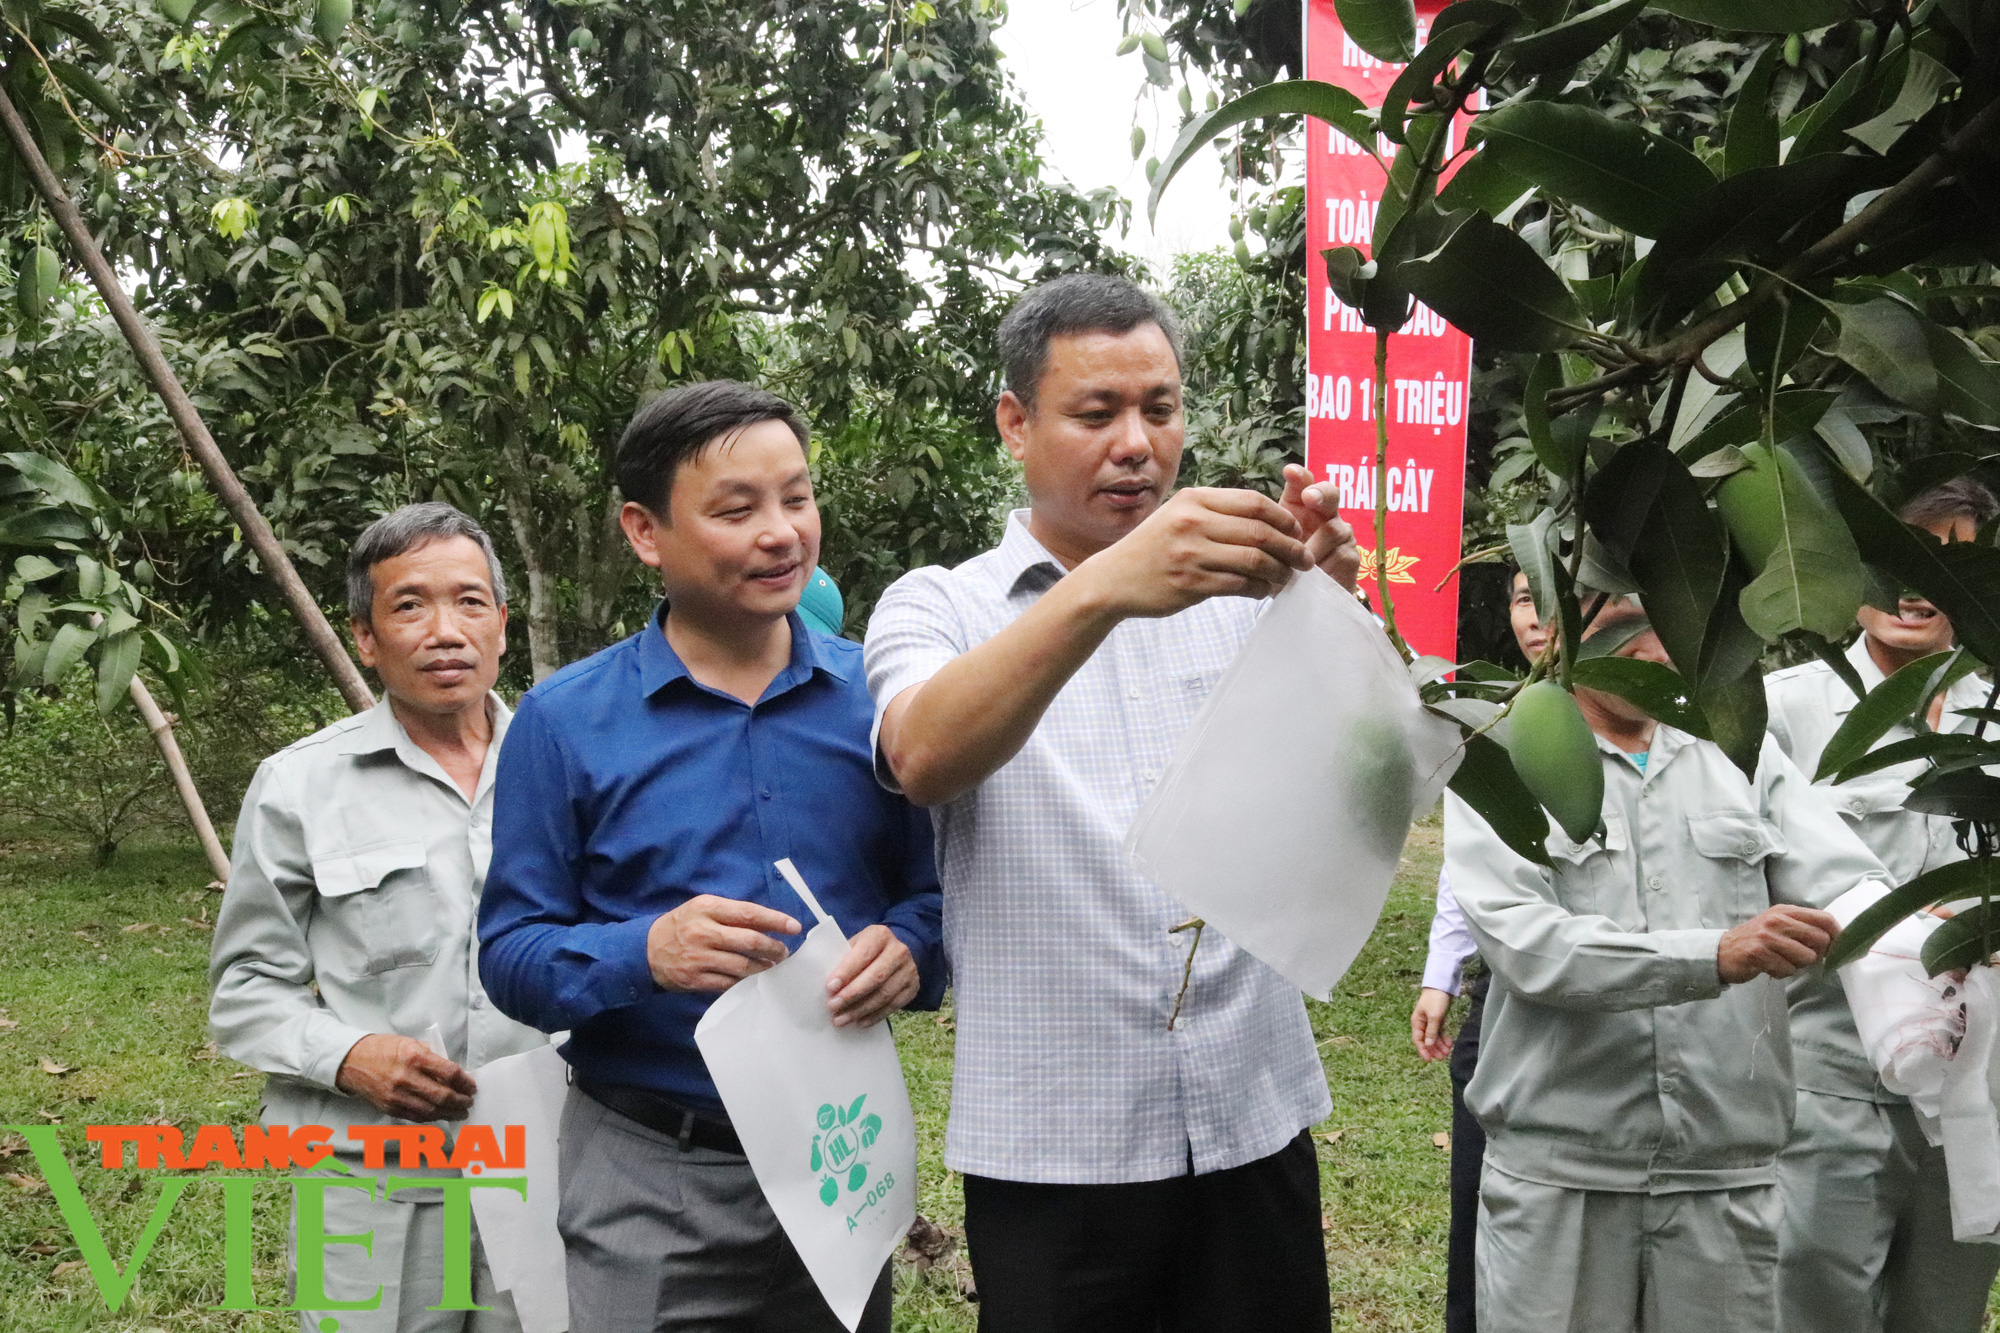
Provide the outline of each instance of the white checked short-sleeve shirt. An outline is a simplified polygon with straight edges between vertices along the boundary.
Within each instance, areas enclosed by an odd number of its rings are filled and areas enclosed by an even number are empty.
[[[1137,1182],[1226,1169],[1268,1156],[1331,1111],[1328,1089],[1299,992],[1212,929],[1203,933],[1177,1026],[1167,1030],[1194,932],[1169,933],[1189,912],[1132,869],[1121,848],[1126,832],[1184,732],[1250,632],[1257,603],[1221,597],[1166,618],[1124,620],[1058,694],[1020,754],[971,792],[934,810],[947,950],[952,966],[958,1040],[945,1162],[957,1171],[1013,1181],[1082,1184]],[[951,570],[931,566],[908,573],[884,592],[868,629],[865,661],[879,730],[885,704],[1009,625],[1064,575],[1061,565],[1028,533],[1026,511],[1014,512],[1000,546]],[[1301,830],[1244,829],[1244,838],[1298,836]]]

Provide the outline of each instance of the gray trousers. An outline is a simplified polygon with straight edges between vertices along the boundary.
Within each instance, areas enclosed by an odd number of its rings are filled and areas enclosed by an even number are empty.
[[[1778,1189],[1773,1185],[1655,1195],[1578,1190],[1527,1182],[1495,1170],[1489,1160],[1483,1172],[1476,1252],[1478,1317],[1481,1333],[1761,1333],[1776,1325]]]
[[[700,1148],[681,1149],[674,1140],[613,1111],[572,1086],[561,1120],[559,1229],[565,1246],[571,1327],[579,1333],[847,1333],[832,1313],[765,1200],[745,1156]],[[860,1333],[890,1333],[891,1269],[886,1263],[859,1326]]]
[[[485,1311],[429,1310],[441,1300],[444,1278],[443,1203],[409,1201],[408,1190],[384,1199],[379,1191],[383,1180],[394,1173],[355,1172],[358,1178],[377,1180],[376,1198],[357,1188],[332,1188],[324,1194],[324,1232],[330,1235],[373,1233],[369,1247],[339,1242],[324,1246],[325,1294],[334,1300],[364,1300],[381,1287],[381,1304],[374,1310],[315,1310],[299,1312],[300,1333],[441,1333],[521,1333],[510,1294],[496,1289],[474,1221],[472,1243],[472,1293],[475,1304],[488,1307]],[[296,1226],[287,1238],[288,1275],[296,1285]]]
[[[1988,1295],[2000,1266],[2000,1246],[1953,1241],[1944,1153],[1927,1142],[1910,1107],[1800,1091],[1793,1134],[1778,1162],[1785,1208],[1780,1243],[1779,1289],[1782,1333],[1975,1333],[1983,1327]]]

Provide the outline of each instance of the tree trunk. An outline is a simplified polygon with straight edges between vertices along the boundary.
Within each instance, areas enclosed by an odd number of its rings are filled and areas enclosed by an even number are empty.
[[[193,781],[190,771],[174,737],[171,722],[162,712],[139,676],[135,674],[130,681],[130,697],[159,748],[210,865],[216,881],[211,887],[227,882],[230,863]]]
[[[618,594],[628,577],[633,559],[618,518],[624,502],[614,488],[604,501],[594,526],[588,522],[580,524],[579,558],[576,576],[578,618],[589,632],[591,651],[608,645],[618,606]]]
[[[528,635],[532,674],[537,684],[551,675],[563,665],[559,641],[558,610],[551,572],[548,568],[544,537],[534,509],[527,454],[516,431],[509,427],[507,441],[503,447],[504,475],[502,483],[509,520],[528,576]]]
[[[120,285],[75,206],[46,161],[9,97],[0,89],[0,116],[36,190],[50,209],[176,425],[184,441],[299,624],[313,650],[327,668],[350,707],[357,712],[373,707],[374,698],[359,670],[202,421],[151,332]]]

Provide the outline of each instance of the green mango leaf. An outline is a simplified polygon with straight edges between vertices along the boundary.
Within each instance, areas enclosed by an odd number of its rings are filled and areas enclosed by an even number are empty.
[[[1978,426],[2000,428],[2000,367],[1976,355],[1956,333],[1927,319],[1922,321],[1923,335],[1937,379],[1937,402],[1940,410]]]
[[[1771,396],[1767,403],[1741,403],[1719,414],[1695,436],[1675,450],[1678,456],[1691,464],[1724,447],[1752,444],[1766,437],[1764,422],[1767,406],[1771,420],[1769,438],[1780,441],[1790,440],[1809,433],[1839,395],[1823,390],[1784,389]]]
[[[1299,79],[1266,84],[1189,121],[1163,158],[1155,174],[1147,203],[1148,221],[1155,220],[1158,203],[1167,185],[1196,153],[1226,131],[1244,123],[1276,116],[1301,115],[1313,116],[1333,126],[1373,156],[1375,152],[1375,129],[1372,116],[1357,96],[1335,84]],[[1404,10],[1409,13],[1408,0],[1404,0]]]
[[[1631,282],[1630,304],[1637,317],[1669,321],[1678,319],[1711,296],[1743,260],[1754,260],[1767,269],[1782,264],[1787,238],[1797,231],[1810,231],[1822,221],[1838,226],[1840,208],[1853,191],[1875,184],[1880,162],[1854,154],[1788,161],[1782,166],[1748,168],[1721,181],[1692,203],[1672,226],[1664,231]]]
[[[1705,678],[1696,689],[1695,699],[1710,727],[1710,737],[1745,777],[1754,781],[1766,734],[1768,706],[1762,671],[1754,666],[1734,677],[1715,675]]]
[[[0,513],[0,550],[11,547],[48,548],[64,542],[79,542],[89,538],[90,529],[82,519],[66,511],[49,508],[36,507]]]
[[[1967,746],[1943,758],[1960,766],[1952,771],[1928,774],[1918,780],[1904,808],[1923,814],[1957,820],[1991,821],[2000,818],[2000,779],[1977,769],[2000,758],[2000,744],[1985,741],[1981,747]]]
[[[1648,615],[1670,657],[1686,680],[1700,680],[1704,645],[1724,581],[1727,558],[1721,530],[1687,466],[1661,444],[1633,444],[1622,447],[1592,479],[1581,508],[1589,528],[1640,585]]]
[[[1486,152],[1496,154],[1505,168],[1564,201],[1579,204],[1617,226],[1646,237],[1660,237],[1702,196],[1717,184],[1711,171],[1687,149],[1630,121],[1618,121],[1588,107],[1547,101],[1526,101],[1504,107],[1480,119]]]
[[[73,622],[60,626],[51,640],[47,655],[43,662],[40,683],[45,686],[60,684],[97,637],[97,632],[88,626]]]
[[[51,60],[48,65],[56,78],[73,92],[83,97],[107,115],[115,118],[123,115],[124,107],[121,99],[89,73],[67,61]]]
[[[1881,297],[1859,304],[1839,308],[1840,334],[1837,354],[1889,397],[1921,411],[1929,411],[1938,404],[1938,377],[1921,320],[1910,308],[1894,298]]]
[[[1363,50],[1381,60],[1392,63],[1406,62],[1416,54],[1416,24],[1412,0],[1335,0],[1335,10],[1345,34]]]
[[[1556,558],[1551,539],[1555,518],[1553,510],[1543,509],[1529,524],[1506,524],[1506,536],[1517,564],[1526,575],[1539,619],[1546,624],[1553,619],[1557,609]]]
[[[1448,787],[1480,815],[1509,848],[1529,861],[1545,866],[1550,864],[1545,845],[1549,823],[1547,815],[1515,771],[1507,751],[1488,735],[1469,736],[1464,746],[1464,756]]]
[[[1510,59],[1515,70],[1527,74],[1539,74],[1578,64],[1618,36],[1650,0],[1607,0],[1560,23],[1514,39],[1502,48],[1503,54]]]
[[[1996,948],[2000,948],[2000,908],[1989,902],[1970,907],[1945,921],[1924,940],[1921,957],[1928,975],[1934,977],[1949,971],[1964,969],[1987,962]]]
[[[1447,27],[1434,27],[1426,44],[1395,79],[1385,95],[1379,116],[1380,132],[1393,143],[1405,143],[1404,126],[1410,104],[1421,97],[1428,101],[1430,92],[1437,79],[1466,48],[1488,31],[1488,26],[1477,23],[1462,23]]]
[[[1321,252],[1326,265],[1330,288],[1341,301],[1352,308],[1360,309],[1366,298],[1366,281],[1359,276],[1359,271],[1367,262],[1359,248],[1350,245],[1331,248]]]
[[[1587,328],[1587,318],[1565,285],[1523,238],[1478,212],[1455,228],[1436,250],[1396,266],[1396,274],[1412,293],[1471,337],[1493,348],[1522,351],[1552,351],[1572,344]]]
[[[1424,200],[1408,213],[1398,218],[1385,237],[1379,229],[1373,248],[1377,274],[1365,283],[1361,308],[1364,322],[1374,329],[1399,330],[1410,318],[1410,294],[1405,262],[1436,249],[1467,219],[1465,214],[1442,214],[1431,200]],[[1422,152],[1413,133],[1413,144],[1397,156],[1398,166]],[[1437,124],[1437,117],[1428,117],[1418,124]]]
[[[1787,152],[1788,160],[1802,160],[1811,156],[1849,151],[1852,146],[1843,131],[1863,120],[1880,101],[1888,80],[1900,78],[1906,59],[1906,49],[1896,49],[1880,62],[1854,61],[1815,102],[1791,116],[1780,133],[1793,140]]]
[[[1440,208],[1450,211],[1469,209],[1482,210],[1496,217],[1533,188],[1533,184],[1510,171],[1490,154],[1480,151],[1463,161],[1451,178],[1439,192],[1438,200]]]
[[[1940,652],[1903,666],[1858,701],[1823,749],[1813,781],[1823,781],[1866,754],[1889,730],[1911,718],[1920,703],[1971,670],[1976,661],[1963,653]]]
[[[139,664],[143,647],[142,635],[132,629],[107,638],[99,655],[97,681],[97,706],[100,714],[108,715],[128,697],[130,683]]]
[[[1750,67],[1729,112],[1724,137],[1724,176],[1728,177],[1753,168],[1770,168],[1779,165],[1780,126],[1769,105],[1775,71],[1783,60],[1785,42],[1774,41],[1767,44]]]
[[[1831,473],[1829,485],[1838,512],[1853,535],[1863,558],[1883,571],[1899,587],[1913,588],[1949,616],[1960,643],[1984,662],[2000,662],[2000,549],[1975,543],[1942,543],[1925,531],[1905,524],[1864,488],[1839,471]]]
[[[1902,84],[1896,98],[1888,108],[1869,120],[1846,129],[1845,134],[1881,154],[1886,154],[1909,128],[1931,111],[1945,90],[1958,84],[1958,78],[1950,69],[1920,50],[1911,48]]]
[[[1572,681],[1577,686],[1601,690],[1622,697],[1660,722],[1703,739],[1712,739],[1707,720],[1693,697],[1686,679],[1670,668],[1654,662],[1613,656],[1579,659],[1572,668]]]
[[[91,510],[97,507],[94,491],[59,461],[44,454],[33,452],[0,453],[0,462],[12,468],[51,502]]]
[[[1726,479],[1716,494],[1732,537],[1757,574],[1741,595],[1741,609],[1746,623],[1769,643],[1800,629],[1831,639],[1845,634],[1865,596],[1858,552],[1847,529],[1823,502],[1797,459],[1787,449],[1749,445],[1743,449],[1752,466]]]
[[[1843,21],[1853,16],[1846,0],[1655,0],[1656,7],[1673,14],[1731,32],[1803,33]]]
[[[114,58],[115,48],[110,39],[99,29],[79,14],[52,6],[42,6],[35,15],[37,21],[59,30],[85,44],[100,61],[109,62]]]
[[[1989,859],[1969,859],[1947,864],[1929,871],[1900,886],[1855,917],[1842,932],[1829,951],[1824,964],[1829,969],[1836,969],[1864,955],[1887,931],[1906,918],[1928,907],[1967,898],[2000,895],[2000,861]]]
[[[1987,740],[1964,733],[1949,732],[1921,734],[1874,749],[1843,766],[1835,777],[1837,784],[1902,764],[1918,761],[1941,763],[1992,756],[2000,760],[2000,741]]]
[[[1827,318],[1825,308],[1816,301],[1781,298],[1764,304],[1745,324],[1745,364],[1767,391],[1788,382],[1789,374]]]

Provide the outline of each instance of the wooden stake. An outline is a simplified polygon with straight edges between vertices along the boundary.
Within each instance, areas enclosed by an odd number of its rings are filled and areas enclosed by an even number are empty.
[[[150,330],[119,283],[77,209],[47,163],[5,90],[0,88],[0,118],[37,191],[49,207],[175,423],[185,443],[301,627],[311,647],[332,675],[349,708],[359,713],[373,706],[374,698],[353,660],[207,429]]]
[[[161,710],[136,672],[130,682],[130,696],[155,741],[174,780],[185,808],[211,866],[217,883],[226,883],[230,869],[229,860],[203,804],[173,733],[172,723]]]

